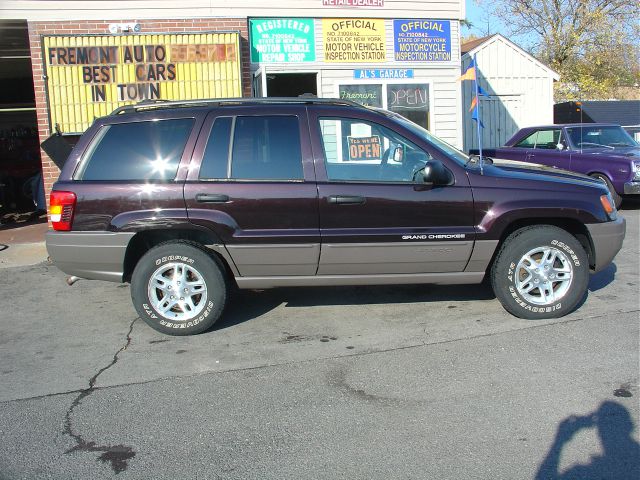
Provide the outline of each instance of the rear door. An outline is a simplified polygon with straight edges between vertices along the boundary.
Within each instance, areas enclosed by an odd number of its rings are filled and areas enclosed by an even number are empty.
[[[459,272],[465,268],[474,243],[473,202],[470,188],[464,169],[454,171],[455,181],[453,185],[430,188],[414,179],[414,173],[437,154],[419,145],[419,138],[412,141],[394,128],[395,124],[371,113],[341,110],[346,114],[335,114],[336,110],[315,106],[309,116],[318,182],[320,221],[322,244],[318,275],[360,275]]]
[[[253,106],[244,107],[219,109],[211,113],[204,124],[189,170],[184,192],[190,221],[213,231],[227,248],[241,276],[312,275],[316,272],[319,254],[318,204],[305,107],[270,107],[270,114],[265,114],[265,109]]]

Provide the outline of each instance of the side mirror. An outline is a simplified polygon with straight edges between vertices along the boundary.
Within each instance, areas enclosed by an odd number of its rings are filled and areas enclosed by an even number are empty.
[[[418,172],[421,173],[423,183],[430,184],[438,186],[443,185],[448,185],[452,184],[454,179],[452,173],[445,167],[441,161],[437,160],[429,160],[424,167]]]
[[[564,144],[560,143],[559,142],[556,146],[557,150],[560,150],[561,151],[565,149],[565,148]]]
[[[399,145],[395,147],[393,154],[393,161],[397,162],[402,163],[404,158],[404,147],[401,145]]]

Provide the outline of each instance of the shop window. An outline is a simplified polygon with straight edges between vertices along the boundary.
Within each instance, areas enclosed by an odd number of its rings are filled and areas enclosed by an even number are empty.
[[[381,108],[383,107],[382,96],[382,84],[358,84],[350,85],[339,85],[339,99],[349,100],[365,106],[369,106]]]
[[[83,180],[110,180],[114,181],[143,180],[174,180],[179,163],[194,122],[192,118],[177,119],[108,125],[102,128],[85,161],[78,177]]]
[[[429,116],[429,85],[425,84],[404,84],[398,85],[390,83],[387,87],[387,109],[401,115],[428,130],[430,129]]]

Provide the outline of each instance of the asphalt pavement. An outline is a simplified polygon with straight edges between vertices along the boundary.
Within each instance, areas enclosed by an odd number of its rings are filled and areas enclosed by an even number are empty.
[[[214,330],[194,337],[168,337],[154,331],[138,318],[130,302],[128,286],[88,280],[67,287],[64,274],[48,263],[0,269],[0,300],[0,479],[171,479],[180,478],[263,479],[492,478],[639,478],[639,440],[640,208],[634,204],[620,212],[627,218],[627,239],[611,267],[591,278],[588,297],[578,310],[562,319],[531,322],[507,315],[487,286],[423,286],[307,288],[241,292]]]

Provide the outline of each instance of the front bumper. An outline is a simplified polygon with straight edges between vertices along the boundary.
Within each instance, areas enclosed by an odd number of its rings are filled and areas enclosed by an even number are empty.
[[[46,235],[46,245],[50,258],[59,269],[68,274],[87,279],[103,280],[117,282],[122,282],[125,254],[130,240],[136,233],[92,232],[67,232],[49,231]]]
[[[609,265],[622,246],[626,231],[626,221],[623,217],[619,217],[614,221],[602,223],[586,225],[592,240],[594,249],[595,265],[594,270],[597,272],[602,270]]]
[[[628,182],[624,184],[624,193],[625,195],[630,194],[640,194],[640,182]]]

